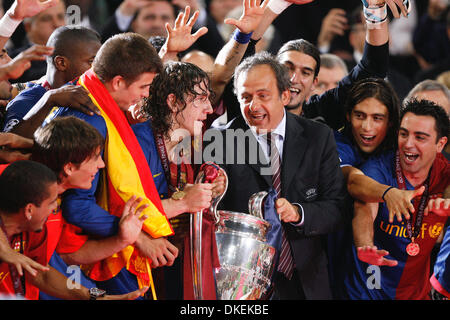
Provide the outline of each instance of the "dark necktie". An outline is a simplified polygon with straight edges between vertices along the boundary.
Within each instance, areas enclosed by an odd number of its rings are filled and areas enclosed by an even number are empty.
[[[277,198],[280,198],[281,192],[281,161],[279,153],[275,142],[278,134],[269,132],[266,137],[268,143],[270,158],[270,163],[272,175],[272,184],[277,194]],[[282,229],[282,239],[281,250],[278,263],[278,271],[284,274],[287,279],[291,279],[294,269],[294,262],[290,246],[285,234],[283,226]]]

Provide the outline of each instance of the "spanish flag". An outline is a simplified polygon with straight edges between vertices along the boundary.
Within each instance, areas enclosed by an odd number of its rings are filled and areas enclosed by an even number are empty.
[[[90,98],[99,109],[106,123],[108,133],[106,139],[104,153],[104,159],[106,166],[102,181],[98,182],[102,191],[98,202],[106,211],[120,217],[125,203],[134,195],[143,198],[142,204],[150,204],[142,213],[148,216],[143,225],[143,230],[154,238],[173,235],[173,230],[165,214],[147,162],[143,152],[123,112],[118,106],[91,68],[81,76],[77,84],[83,86],[89,93]],[[124,267],[137,276],[139,287],[153,285],[149,266],[152,261],[140,253],[138,249],[133,246],[128,246],[120,252],[98,263],[83,267],[88,276],[97,281],[105,281],[117,275]]]

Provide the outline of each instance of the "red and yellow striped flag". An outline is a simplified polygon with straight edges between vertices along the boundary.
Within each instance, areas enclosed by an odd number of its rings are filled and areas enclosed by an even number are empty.
[[[150,204],[142,213],[148,216],[143,225],[143,230],[154,238],[173,235],[173,230],[165,214],[147,162],[139,143],[126,119],[124,113],[118,106],[91,68],[79,78],[78,84],[84,87],[88,92],[93,102],[99,109],[106,123],[108,133],[105,144],[104,159],[106,165],[104,179],[98,183],[104,183],[101,187],[102,192],[98,204],[111,214],[120,216],[126,202],[134,195],[143,199],[142,204]],[[92,279],[99,281],[107,280],[118,274],[123,267],[137,276],[140,288],[151,284],[151,275],[147,267],[151,262],[148,258],[140,254],[139,250],[133,246],[129,246],[120,252],[98,263],[88,266],[85,270]]]

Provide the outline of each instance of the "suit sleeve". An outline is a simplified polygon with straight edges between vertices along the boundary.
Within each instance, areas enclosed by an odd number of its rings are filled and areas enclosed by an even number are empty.
[[[336,230],[344,223],[344,209],[346,194],[346,187],[343,175],[339,165],[339,159],[334,138],[331,130],[328,130],[328,135],[323,139],[327,139],[320,160],[318,196],[314,201],[307,202],[305,201],[296,201],[302,206],[304,214],[304,221],[302,226],[296,228],[297,232],[305,236],[311,236],[324,235]]]
[[[379,46],[373,46],[366,43],[363,56],[360,62],[341,80],[336,88],[327,91],[320,96],[314,95],[303,108],[304,116],[310,119],[317,119],[324,120],[329,126],[335,130],[339,130],[343,126],[345,118],[345,102],[348,92],[354,83],[360,80],[371,78],[385,78],[387,74],[389,59],[389,46],[386,44]]]

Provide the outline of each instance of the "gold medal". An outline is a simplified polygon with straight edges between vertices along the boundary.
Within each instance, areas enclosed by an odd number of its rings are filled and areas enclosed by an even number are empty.
[[[172,194],[171,198],[175,200],[180,200],[184,198],[186,194],[184,191],[177,190],[177,191]]]

